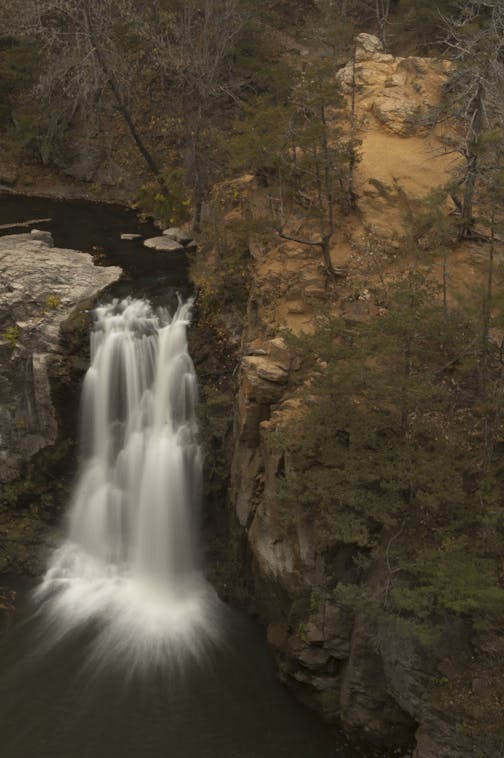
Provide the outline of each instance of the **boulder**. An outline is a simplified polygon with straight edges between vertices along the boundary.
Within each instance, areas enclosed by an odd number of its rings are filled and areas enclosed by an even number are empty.
[[[361,33],[355,37],[355,57],[356,61],[370,60],[377,55],[382,55],[384,51],[383,45],[377,37],[373,35],[365,33]]]
[[[391,132],[401,136],[407,136],[416,131],[420,127],[421,111],[421,107],[413,100],[399,96],[397,97],[385,97],[377,98],[373,104],[372,111],[377,120]]]
[[[250,381],[254,384],[256,375],[260,379],[273,383],[286,384],[288,377],[288,371],[276,362],[265,357],[254,355],[242,359],[242,367]]]
[[[17,478],[22,469],[36,453],[55,442],[58,434],[57,419],[50,387],[49,372],[52,362],[61,358],[61,329],[82,304],[97,296],[102,290],[120,277],[121,269],[114,267],[95,267],[91,255],[71,250],[52,247],[52,238],[49,232],[35,230],[30,234],[8,235],[0,238],[0,486]]]
[[[142,235],[137,233],[123,233],[119,236],[121,240],[130,241],[136,240],[141,238]]]
[[[184,231],[178,227],[172,227],[165,230],[161,233],[185,246],[194,241],[193,240],[190,234]]]
[[[288,372],[291,366],[292,356],[290,351],[283,337],[276,337],[266,342],[267,349],[267,353],[271,362],[283,370]]]
[[[30,235],[33,239],[41,241],[45,243],[49,247],[54,247],[54,241],[52,235],[49,231],[35,229],[31,229]]]
[[[184,247],[179,242],[168,236],[160,236],[158,237],[150,238],[144,241],[144,246],[148,247],[160,252],[184,252]]]

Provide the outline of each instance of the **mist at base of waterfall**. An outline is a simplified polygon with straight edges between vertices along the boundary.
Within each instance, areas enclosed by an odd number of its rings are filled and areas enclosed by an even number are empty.
[[[126,567],[106,566],[87,554],[77,545],[67,542],[53,556],[50,569],[34,594],[39,610],[40,648],[44,650],[60,643],[63,639],[79,632],[84,628],[90,628],[89,640],[82,662],[93,667],[112,664],[119,665],[127,676],[142,669],[165,667],[182,671],[190,660],[202,660],[226,640],[223,629],[226,609],[214,590],[201,573],[196,572],[175,583],[149,581],[130,573]]]
[[[83,629],[91,630],[85,666],[117,660],[127,673],[152,666],[183,667],[189,658],[199,659],[221,642],[224,607],[201,572],[198,542],[202,463],[195,410],[198,394],[196,375],[188,351],[186,330],[190,322],[192,301],[181,302],[173,316],[163,310],[156,312],[146,300],[125,299],[97,307],[91,337],[91,364],[84,379],[82,395],[82,462],[67,517],[67,539],[52,555],[43,581],[34,593],[40,608],[42,646],[46,648]]]

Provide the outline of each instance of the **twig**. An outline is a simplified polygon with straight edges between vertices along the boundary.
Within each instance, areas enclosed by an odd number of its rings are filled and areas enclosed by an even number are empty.
[[[34,224],[43,223],[49,223],[53,220],[50,218],[46,218],[42,219],[34,219],[22,222],[12,223],[8,224],[0,225],[0,230],[5,230],[13,228],[22,227],[28,227]]]

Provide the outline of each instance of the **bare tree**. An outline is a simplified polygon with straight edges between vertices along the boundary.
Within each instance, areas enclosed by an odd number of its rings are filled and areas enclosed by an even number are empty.
[[[354,21],[354,16],[351,12],[355,2],[347,0],[318,0],[316,6],[318,13],[314,19],[312,33],[318,43],[326,44],[331,48],[333,56],[345,62],[350,51],[355,34]]]
[[[339,48],[348,46],[348,33],[354,21],[361,23],[376,23],[379,38],[385,48],[387,44],[387,35],[393,6],[398,4],[398,0],[317,0],[316,5],[319,12],[322,26],[320,35],[332,46],[335,51]]]
[[[133,116],[134,83],[140,70],[144,55],[130,55],[123,39],[133,27],[137,12],[135,0],[30,0],[12,22],[17,22],[18,32],[34,37],[42,50],[41,59],[44,63],[36,89],[36,95],[46,103],[48,109],[55,109],[54,130],[64,129],[76,113],[92,114],[109,99],[122,118],[130,136],[148,168],[162,188],[166,189],[159,164],[143,138]]]
[[[234,78],[233,55],[236,43],[247,21],[247,16],[241,0],[187,0],[182,3],[172,3],[167,5],[161,0],[153,0],[145,16],[149,28],[155,59],[175,108],[178,109],[182,128],[182,140],[188,181],[193,191],[194,208],[193,229],[197,229],[200,223],[203,202],[208,190],[211,167],[211,159],[209,127],[211,116],[217,105],[235,97],[241,83]]]
[[[385,48],[387,44],[387,33],[391,9],[391,0],[374,0],[375,14],[378,26],[380,40]]]
[[[457,64],[448,84],[450,114],[455,117],[462,126],[463,132],[457,143],[457,149],[463,155],[465,163],[464,174],[461,183],[463,194],[460,204],[462,218],[460,232],[461,237],[472,236],[474,228],[474,203],[481,165],[481,140],[486,130],[503,124],[504,66],[504,6],[501,0],[461,0],[457,17],[443,18],[446,30],[446,44]]]

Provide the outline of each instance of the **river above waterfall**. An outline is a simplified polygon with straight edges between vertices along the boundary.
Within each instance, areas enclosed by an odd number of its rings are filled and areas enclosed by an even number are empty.
[[[0,234],[27,233],[32,228],[50,231],[56,246],[91,253],[98,265],[119,265],[124,271],[122,284],[115,290],[124,296],[130,293],[133,286],[136,293],[149,291],[154,296],[171,288],[181,289],[188,293],[188,259],[184,253],[171,254],[156,251],[143,245],[143,239],[159,235],[160,231],[151,219],[143,219],[135,210],[116,204],[101,203],[85,200],[62,200],[44,197],[22,196],[0,192]],[[127,240],[120,239],[123,233],[139,234],[139,239]],[[38,221],[28,227],[22,225],[33,220]]]

